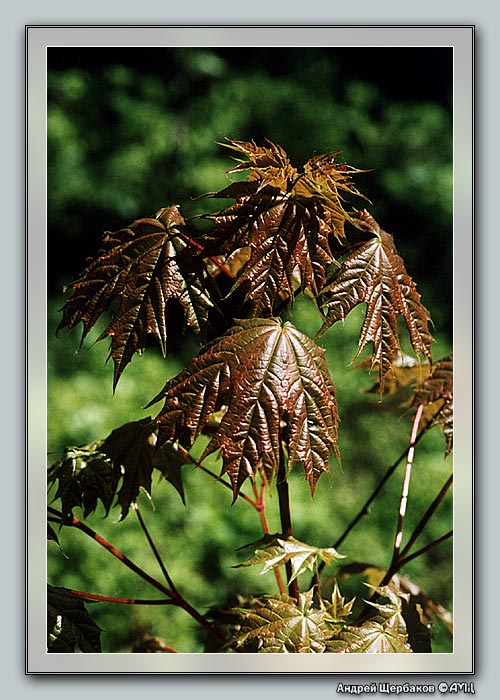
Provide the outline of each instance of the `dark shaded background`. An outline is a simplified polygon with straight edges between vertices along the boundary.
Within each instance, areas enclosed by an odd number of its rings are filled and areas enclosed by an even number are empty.
[[[104,230],[114,230],[171,203],[182,203],[184,214],[199,213],[208,203],[189,201],[228,182],[223,173],[231,166],[230,153],[216,144],[227,137],[261,143],[267,138],[283,146],[297,167],[318,153],[342,151],[340,158],[357,167],[375,171],[358,176],[357,186],[374,202],[370,210],[382,226],[395,235],[396,242],[428,306],[432,305],[433,319],[439,328],[451,334],[452,162],[452,48],[246,48],[242,49],[152,48],[48,48],[49,295],[58,295],[63,285],[79,273],[87,256],[94,253]]]

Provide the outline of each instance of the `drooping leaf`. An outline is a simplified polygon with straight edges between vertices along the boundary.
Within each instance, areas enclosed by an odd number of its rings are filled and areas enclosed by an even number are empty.
[[[174,444],[166,443],[153,453],[153,466],[161,472],[166,480],[171,483],[179,494],[183,503],[185,504],[185,498],[184,487],[182,477],[182,467],[186,465],[186,458],[182,456]]]
[[[378,381],[368,392],[388,395],[408,401],[408,394],[428,378],[432,370],[432,366],[402,352],[398,351],[383,379],[383,390]],[[378,369],[377,367],[373,367],[371,359],[361,361],[356,367],[370,369],[368,370]],[[414,399],[411,395],[410,402]]]
[[[108,515],[121,474],[119,466],[115,465],[102,449],[102,443],[94,443],[81,447],[70,447],[65,450],[63,458],[50,467],[48,473],[48,483],[59,483],[53,500],[60,499],[63,515],[68,516],[76,506],[81,508],[85,517],[94,512],[100,499]]]
[[[153,460],[156,440],[154,434],[154,426],[150,418],[124,424],[112,432],[103,443],[101,449],[112,461],[115,467],[120,467],[123,474],[121,487],[118,494],[118,502],[122,508],[121,519],[125,518],[131,503],[135,501],[142,488],[149,494],[151,493],[151,475],[154,467]]]
[[[435,424],[441,425],[446,441],[445,457],[451,452],[453,447],[453,356],[452,353],[434,364],[429,377],[417,389],[413,398],[413,406],[423,405],[424,409],[420,423],[422,428]]]
[[[289,596],[284,594],[274,598],[262,598],[254,608],[237,610],[241,631],[233,640],[238,646],[259,653],[324,653],[326,646],[326,642],[333,634],[326,623],[324,611],[313,608],[313,590],[299,595],[299,602]]]
[[[432,337],[429,330],[429,314],[421,303],[419,294],[413,281],[406,271],[403,261],[397,253],[392,236],[381,229],[368,212],[364,211],[359,214],[359,221],[372,233],[372,238],[349,253],[343,262],[341,269],[330,284],[323,290],[322,303],[326,310],[326,317],[319,336],[338,320],[344,320],[350,311],[359,303],[366,303],[366,313],[359,340],[357,358],[368,343],[372,343],[372,366],[378,367],[380,388],[383,392],[385,375],[391,368],[393,360],[401,351],[398,329],[398,319],[402,317],[407,327],[410,340],[417,356],[423,355],[430,364]]]
[[[265,574],[272,569],[290,562],[292,573],[289,582],[293,581],[297,576],[307,570],[313,571],[320,560],[329,565],[333,560],[345,557],[332,548],[318,548],[301,542],[290,536],[286,539],[278,538],[273,538],[264,549],[257,549],[251,559],[234,568],[257,565],[264,565],[261,574]]]
[[[215,222],[215,229],[209,233],[205,255],[230,256],[240,249],[249,249],[248,259],[234,283],[232,291],[243,285],[246,290],[246,298],[252,301],[253,316],[273,316],[276,302],[292,300],[296,290],[310,288],[314,296],[318,295],[325,282],[327,267],[337,264],[331,249],[330,238],[345,242],[344,225],[346,221],[356,224],[344,208],[340,190],[362,197],[352,184],[350,175],[361,171],[333,162],[336,154],[317,157],[307,162],[301,175],[290,163],[288,157],[282,148],[271,143],[266,147],[259,147],[252,143],[229,141],[229,147],[246,157],[232,171],[249,170],[248,181],[235,182],[227,188],[210,196],[221,198],[235,198],[236,202],[218,214],[210,217]]]
[[[100,635],[101,630],[88,612],[82,599],[74,594],[69,589],[47,586],[47,635],[48,641],[46,650],[50,653],[74,653],[78,650],[84,653],[101,653]]]
[[[156,450],[156,438],[155,426],[149,417],[141,420],[128,423],[116,429],[105,439],[99,442],[76,448],[67,448],[63,458],[50,467],[48,473],[48,480],[50,484],[58,482],[58,487],[54,496],[54,500],[60,499],[64,516],[69,515],[75,507],[81,508],[85,517],[96,510],[100,499],[108,516],[115,496],[118,493],[117,504],[121,506],[121,520],[125,518],[131,505],[142,490],[150,495],[153,469],[158,469],[163,475],[177,490],[184,502],[184,495],[180,470],[185,462],[172,446],[166,445],[160,450]]]
[[[206,277],[197,255],[191,255],[180,233],[184,221],[176,206],[158,211],[155,218],[138,219],[127,228],[104,236],[102,248],[76,281],[71,284],[72,295],[63,306],[63,316],[58,330],[65,327],[72,328],[83,322],[82,341],[101,315],[119,305],[109,324],[98,339],[111,338],[110,356],[114,363],[114,387],[121,374],[136,352],[140,353],[145,349],[149,337],[154,337],[165,355],[170,330],[168,326],[169,310],[173,302],[181,307],[186,324],[203,339],[210,309],[214,306],[207,290]],[[179,327],[174,327],[174,335],[179,333]]]
[[[230,475],[235,499],[245,478],[261,473],[269,482],[280,466],[282,440],[286,447],[289,470],[302,463],[312,494],[320,474],[329,470],[328,459],[332,450],[337,454],[338,414],[334,387],[324,360],[324,351],[291,324],[274,319],[241,320],[223,336],[208,346],[176,377],[170,381],[152,403],[164,398],[164,406],[157,419],[159,445],[178,440],[186,447],[191,446],[213,414],[223,406],[228,406],[202,457],[220,449],[223,461],[223,473]]]

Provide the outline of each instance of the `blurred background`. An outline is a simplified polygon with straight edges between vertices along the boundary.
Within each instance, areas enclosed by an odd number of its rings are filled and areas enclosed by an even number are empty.
[[[98,328],[80,348],[80,331],[56,333],[66,285],[82,271],[87,257],[96,253],[103,232],[115,230],[171,204],[180,204],[185,217],[221,206],[217,200],[195,200],[197,196],[225,187],[233,163],[230,152],[219,145],[226,138],[280,143],[297,168],[314,155],[342,151],[338,159],[369,172],[358,175],[354,183],[371,201],[370,212],[393,237],[434,323],[435,361],[452,349],[452,48],[175,48],[48,48],[48,433],[49,465],[60,458],[63,448],[104,438],[121,423],[158,413],[159,405],[145,412],[143,408],[198,350],[190,338],[181,352],[164,360],[154,348],[134,359],[112,394],[112,366],[106,365],[107,341],[96,343]],[[296,537],[316,546],[331,546],[357,512],[387,468],[407,447],[412,418],[397,396],[382,401],[370,391],[374,379],[361,370],[348,370],[355,354],[363,310],[356,309],[343,326],[337,323],[321,339],[337,389],[342,422],[340,440],[342,467],[331,461],[332,477],[322,476],[313,502],[301,473],[291,475],[293,517]],[[168,483],[155,484],[152,504],[144,498],[143,511],[172,576],[191,603],[203,610],[224,603],[235,593],[274,592],[274,576],[232,567],[248,556],[236,549],[261,537],[258,515],[243,501],[231,506],[231,495],[194,468],[186,467],[186,506]],[[61,549],[49,543],[49,579],[52,584],[123,597],[152,597],[149,590],[82,533],[61,532]],[[204,637],[181,610],[97,604],[89,607],[104,631],[104,651],[128,651],[140,631],[159,635],[181,651],[202,651]],[[368,515],[341,546],[347,563],[361,562],[382,568],[390,563],[404,464],[386,485]],[[407,536],[446,480],[452,467],[452,457],[444,458],[444,438],[436,427],[418,445],[408,507]],[[450,540],[410,563],[405,573],[439,604],[452,609],[452,546]],[[132,514],[119,524],[114,517],[93,516],[91,525],[154,575],[154,563]],[[418,542],[420,547],[452,529],[451,495],[447,496]],[[302,331],[313,335],[322,323],[314,307],[306,297],[295,305],[291,318]],[[433,624],[433,651],[452,651],[451,635],[438,619]],[[279,530],[276,497],[269,499],[271,526]]]

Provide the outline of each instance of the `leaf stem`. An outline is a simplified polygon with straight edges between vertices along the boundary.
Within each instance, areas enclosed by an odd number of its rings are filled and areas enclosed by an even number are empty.
[[[260,494],[254,481],[252,481],[252,486],[257,503],[259,506],[257,509],[259,514],[264,534],[269,535],[270,531],[265,510],[264,500],[265,484],[261,483]],[[274,570],[275,576],[280,594],[286,594],[286,589],[279,568],[275,567]]]
[[[232,485],[206,467],[199,461],[191,455],[187,449],[180,445],[176,445],[180,454],[198,468],[230,490],[233,494],[233,489]],[[255,509],[260,510],[259,503],[240,491],[237,495],[250,503]]]
[[[293,535],[290,510],[289,491],[285,465],[284,451],[282,445],[280,445],[280,455],[277,476],[277,485],[281,526],[282,532],[285,537],[289,537]],[[285,566],[287,575],[289,595],[299,601],[299,591],[298,582],[296,578],[292,581],[292,569],[291,562],[287,562]]]
[[[209,256],[208,259],[210,259],[229,279],[234,280],[236,276],[219,260],[213,256]],[[192,246],[201,252],[204,252],[204,247],[199,243],[195,240],[186,234],[182,232],[180,232],[181,237],[188,243]]]

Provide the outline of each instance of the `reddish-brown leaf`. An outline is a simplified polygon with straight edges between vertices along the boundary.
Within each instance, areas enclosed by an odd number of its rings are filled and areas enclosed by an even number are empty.
[[[289,470],[302,463],[312,494],[320,474],[328,470],[328,458],[332,450],[337,454],[338,414],[334,388],[323,356],[325,352],[288,322],[284,324],[274,319],[241,320],[221,338],[202,351],[183,372],[169,382],[155,400],[164,399],[164,406],[158,417],[158,444],[177,440],[189,447],[201,432],[213,413],[223,406],[227,408],[205,451],[205,456],[220,449],[223,461],[223,472],[230,476],[235,498],[246,478],[255,476],[258,471],[269,481],[279,468],[282,441],[286,448]]]
[[[323,291],[322,304],[326,310],[326,319],[318,336],[339,320],[344,320],[350,311],[359,303],[366,303],[366,313],[359,340],[357,357],[368,343],[373,343],[372,366],[378,367],[380,390],[384,389],[384,378],[394,359],[401,351],[398,329],[398,319],[402,317],[407,327],[410,340],[417,356],[421,354],[430,362],[432,337],[429,330],[429,314],[422,304],[414,283],[406,270],[402,259],[397,253],[392,236],[381,229],[368,212],[364,211],[359,214],[359,222],[372,234],[372,238],[349,253],[343,262],[342,267],[331,283]]]
[[[114,386],[135,353],[144,349],[150,336],[155,337],[165,355],[168,333],[168,304],[175,301],[182,309],[186,324],[196,333],[202,335],[213,303],[204,287],[203,272],[195,262],[195,257],[187,255],[186,244],[178,231],[184,222],[176,207],[159,210],[155,219],[139,219],[123,230],[104,235],[103,246],[97,256],[87,267],[78,280],[71,284],[72,295],[63,308],[63,317],[59,327],[73,328],[81,321],[83,325],[83,339],[102,314],[117,304],[118,308],[100,338],[111,337],[110,357],[114,360]]]
[[[416,391],[413,400],[413,407],[424,404],[424,410],[420,424],[422,428],[437,424],[441,425],[446,441],[446,456],[452,451],[453,445],[453,356],[450,354],[433,365],[430,375]]]
[[[243,247],[249,250],[248,259],[234,283],[232,291],[244,284],[247,299],[251,300],[254,316],[275,314],[275,302],[292,300],[295,290],[309,288],[316,297],[324,285],[328,266],[337,264],[331,249],[331,241],[345,242],[344,225],[347,220],[358,226],[345,209],[341,192],[362,196],[352,184],[351,175],[360,171],[334,161],[335,154],[317,157],[307,162],[301,175],[290,163],[288,157],[282,148],[271,143],[262,148],[252,143],[229,141],[229,147],[245,157],[232,171],[249,170],[247,182],[234,182],[227,188],[210,196],[236,199],[235,203],[216,215],[209,217],[216,225],[207,238],[206,256],[230,256]]]

